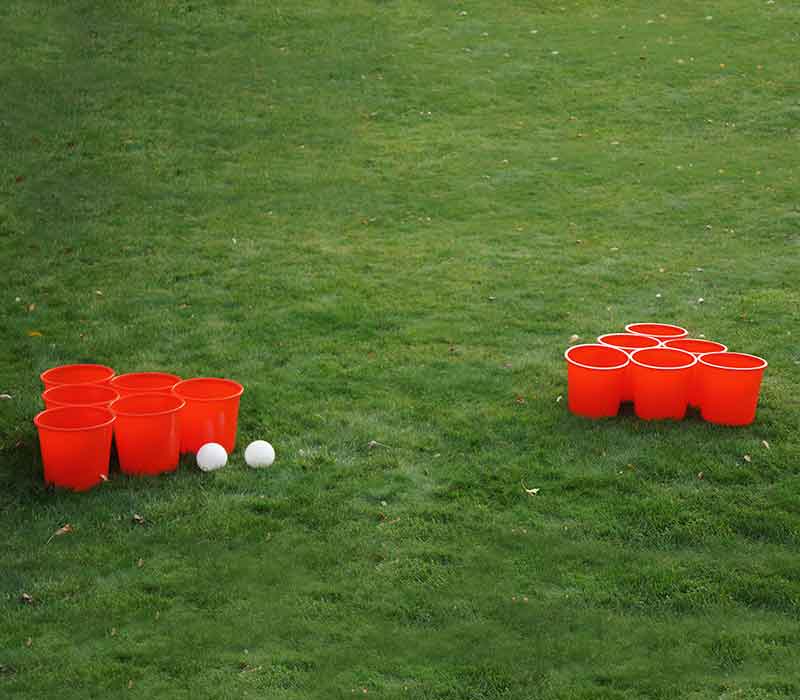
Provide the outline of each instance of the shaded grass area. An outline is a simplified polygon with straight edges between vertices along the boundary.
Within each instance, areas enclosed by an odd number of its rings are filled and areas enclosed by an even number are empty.
[[[795,698],[800,692],[794,651],[800,638],[798,540],[798,289],[796,8],[788,4],[674,2],[663,11],[634,4],[347,2],[284,6],[271,2],[79,2],[64,6],[15,0],[0,7],[0,150],[0,258],[4,270],[0,388],[14,397],[0,402],[0,688],[4,697],[105,696],[326,698],[368,694],[391,698]],[[39,407],[37,374],[54,363],[104,361],[122,372],[145,368],[228,376],[245,383],[239,441],[271,439],[279,459],[270,471],[251,472],[236,453],[225,471],[203,476],[187,458],[177,474],[143,482],[114,474],[110,483],[82,496],[44,490],[32,417]],[[769,360],[757,423],[741,430],[715,429],[693,416],[679,424],[647,424],[630,416],[593,424],[566,413],[562,351],[573,332],[588,339],[633,320],[668,320]],[[67,521],[76,531],[48,540]]]

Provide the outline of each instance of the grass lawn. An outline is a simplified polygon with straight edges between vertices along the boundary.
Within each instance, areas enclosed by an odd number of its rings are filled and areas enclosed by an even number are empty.
[[[74,0],[4,0],[0,5],[0,394],[0,475],[0,698],[266,698],[280,700],[368,697],[457,700],[774,700],[800,698],[800,399],[800,187],[798,181],[800,6],[787,0],[642,3],[443,0]],[[249,470],[239,449],[220,472],[202,474],[187,457],[176,474],[151,479],[113,478],[87,494],[46,490],[32,417],[40,408],[38,373],[52,365],[84,361],[106,362],[120,372],[149,369],[234,378],[244,384],[238,447],[260,437],[274,443],[279,458],[270,470]],[[756,423],[740,430],[714,427],[699,421],[645,423],[629,415],[595,423],[568,414],[563,351],[574,333],[587,340],[642,319],[672,322],[769,360]],[[66,522],[74,532],[51,537]]]

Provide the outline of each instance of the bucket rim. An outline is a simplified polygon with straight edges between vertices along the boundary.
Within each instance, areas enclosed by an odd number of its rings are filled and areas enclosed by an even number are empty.
[[[61,432],[68,432],[89,431],[107,427],[114,423],[116,416],[110,409],[98,406],[61,406],[53,408],[46,409],[38,413],[34,418],[34,423],[37,428]],[[77,408],[84,410],[88,409],[100,411],[107,413],[109,418],[101,422],[90,425],[75,427],[52,426],[42,422],[50,415],[56,412],[72,411]]]
[[[107,383],[116,376],[115,370],[109,366],[101,364],[91,363],[72,363],[74,364],[60,365],[49,368],[40,373],[40,380],[44,383],[50,382],[53,386],[60,385],[78,385]],[[58,371],[63,370],[75,369],[76,368],[97,368],[105,370],[111,374],[104,379],[85,382],[65,382],[51,379],[50,376]]]
[[[186,402],[183,398],[172,393],[162,392],[140,392],[138,393],[121,396],[111,404],[110,408],[116,416],[131,417],[152,417],[171,414],[179,412],[186,406]],[[121,410],[117,408],[117,404],[143,397],[150,399],[159,398],[168,398],[177,401],[179,405],[171,408],[145,412],[139,411]]]
[[[630,363],[630,356],[622,349],[612,346],[599,343],[585,343],[572,346],[565,351],[564,356],[568,363],[588,370],[607,371],[617,370],[625,368]],[[606,367],[601,367],[585,364],[570,357],[570,353],[574,350],[585,347],[592,347],[619,352],[625,357],[625,361],[618,365]]]
[[[195,377],[182,380],[173,386],[172,391],[178,396],[186,401],[205,402],[209,402],[222,401],[240,397],[244,391],[243,385],[231,379],[215,377]],[[232,390],[231,392],[223,395],[211,397],[196,397],[181,393],[181,389],[186,385],[190,385],[199,382],[206,382],[223,383],[230,386]]]
[[[683,350],[699,357],[704,354],[713,353],[726,353],[728,350],[728,346],[723,343],[716,341],[708,340],[701,338],[692,338],[685,337],[666,340],[662,342],[663,347],[674,349]],[[698,352],[684,348],[674,347],[670,343],[687,343],[705,343],[717,346],[719,349]]]
[[[682,370],[690,368],[697,363],[698,358],[690,352],[674,348],[661,346],[652,348],[643,348],[631,353],[631,362],[639,366],[647,369],[662,370],[667,371]],[[663,366],[650,364],[636,357],[636,355],[647,351],[664,351],[672,353],[679,353],[686,356],[691,360],[687,364],[675,366]]]
[[[597,339],[597,343],[605,345],[626,351],[628,350],[632,351],[640,349],[648,349],[658,347],[663,344],[664,341],[654,336],[642,333],[633,333],[625,331],[623,332],[611,332],[600,335]],[[649,339],[655,341],[656,344],[645,348],[641,347],[628,347],[621,345],[609,343],[605,339],[611,336],[626,336]]]
[[[688,336],[688,330],[678,325],[658,322],[642,321],[640,322],[633,322],[625,325],[625,331],[631,333],[639,335],[649,335],[660,340],[676,339]],[[669,334],[662,336],[661,334],[655,335],[651,332],[649,333],[639,332],[631,329],[636,326],[660,326],[664,328],[676,329],[680,333],[676,334]]]
[[[125,380],[135,377],[162,377],[176,380],[168,388],[170,389],[182,381],[181,377],[171,372],[153,371],[143,371],[139,372],[130,372],[115,375],[109,382],[112,386],[127,389],[140,389],[140,387],[135,387],[126,386]],[[159,390],[149,390],[152,393],[159,393]],[[142,394],[148,390],[141,389]]]
[[[762,370],[768,367],[768,362],[763,358],[748,353],[730,352],[716,352],[706,353],[698,357],[698,360],[701,364],[718,369],[734,371],[757,371]],[[731,357],[743,357],[758,360],[759,364],[752,367],[732,367],[713,363],[713,357],[708,356],[721,355]]]
[[[105,407],[105,405],[117,400],[120,395],[116,390],[107,384],[58,384],[45,389],[40,395],[43,401],[48,401],[58,404],[58,407],[72,406],[87,407]],[[58,398],[53,397],[61,391],[79,386],[82,389],[89,387],[97,388],[111,393],[113,396],[106,399],[89,402],[72,401],[66,402]]]

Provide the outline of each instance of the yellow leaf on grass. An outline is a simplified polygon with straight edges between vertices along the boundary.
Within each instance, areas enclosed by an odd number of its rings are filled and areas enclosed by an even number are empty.
[[[43,335],[44,334],[37,330],[31,330],[26,333],[30,337],[42,337]]]

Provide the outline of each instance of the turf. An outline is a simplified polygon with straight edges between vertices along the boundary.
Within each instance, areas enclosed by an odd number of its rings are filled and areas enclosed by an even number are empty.
[[[798,203],[798,6],[782,0],[653,3],[367,0],[301,2],[184,0],[90,1],[5,0],[0,6],[0,262],[2,269],[0,381],[0,423],[0,697],[277,698],[604,699],[775,700],[800,697],[796,650],[800,640],[800,403],[797,397],[800,222]],[[32,418],[40,407],[38,373],[58,363],[107,362],[120,372],[151,369],[236,378],[245,385],[238,444],[269,438],[279,454],[271,470],[251,471],[237,450],[226,470],[202,475],[187,458],[176,474],[147,480],[119,475],[87,494],[46,490]],[[698,419],[646,424],[629,415],[594,423],[568,414],[562,353],[573,333],[587,340],[636,320],[667,320],[769,360],[756,423],[740,430],[712,427]]]

